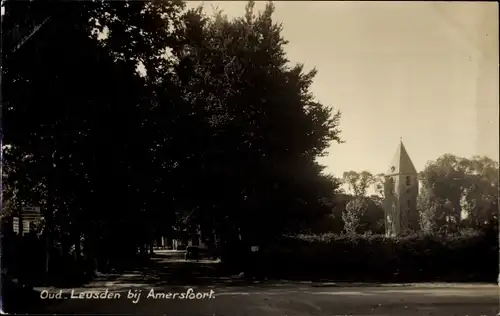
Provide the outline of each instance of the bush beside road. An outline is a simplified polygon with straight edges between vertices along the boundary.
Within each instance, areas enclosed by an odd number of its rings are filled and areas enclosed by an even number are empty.
[[[487,282],[496,283],[498,275],[498,233],[475,233],[458,235],[427,235],[417,234],[404,237],[392,238],[377,235],[337,236],[303,236],[285,239],[266,248],[254,255],[252,268],[254,273],[277,279],[328,280],[358,282],[362,281],[385,282]]]

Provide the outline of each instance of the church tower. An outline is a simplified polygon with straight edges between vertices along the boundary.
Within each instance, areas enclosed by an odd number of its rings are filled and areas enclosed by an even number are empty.
[[[418,174],[404,146],[402,140],[398,147],[395,155],[385,175],[384,197],[385,229],[387,236],[393,236],[398,235],[414,227],[417,223],[418,214],[416,209],[417,205],[418,187]]]

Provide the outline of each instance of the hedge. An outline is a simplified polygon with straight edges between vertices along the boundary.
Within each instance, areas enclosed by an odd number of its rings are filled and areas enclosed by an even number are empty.
[[[443,236],[433,235],[415,235],[393,238],[378,235],[356,236],[302,236],[287,238],[264,249],[255,255],[250,272],[265,275],[270,278],[312,280],[329,280],[355,282],[426,282],[431,281],[454,282],[472,281],[479,282],[496,282],[498,275],[499,261],[498,233],[469,233]]]

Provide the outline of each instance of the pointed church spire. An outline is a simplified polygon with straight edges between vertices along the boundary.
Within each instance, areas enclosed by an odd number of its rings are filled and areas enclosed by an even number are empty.
[[[396,153],[386,174],[386,175],[403,174],[411,175],[418,174],[404,146],[401,137],[400,139],[400,143],[397,149]]]

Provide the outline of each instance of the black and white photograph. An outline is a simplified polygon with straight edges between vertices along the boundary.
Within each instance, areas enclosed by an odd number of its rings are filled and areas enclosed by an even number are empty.
[[[497,2],[433,1],[188,1],[177,0],[121,1],[4,0],[1,5],[1,96],[0,311],[10,314],[58,314],[246,316],[491,316],[499,314],[499,43]]]

